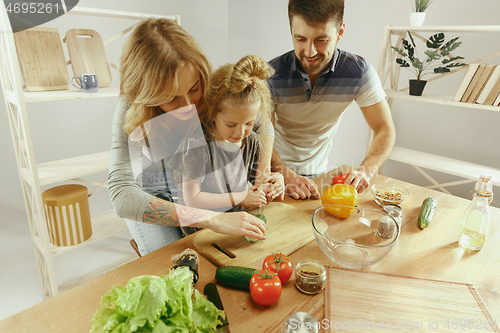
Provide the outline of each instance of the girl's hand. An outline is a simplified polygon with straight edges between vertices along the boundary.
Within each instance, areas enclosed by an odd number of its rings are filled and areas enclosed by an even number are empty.
[[[249,189],[247,190],[247,194],[244,200],[239,203],[240,207],[241,206],[249,208],[250,207],[256,207],[267,204],[267,201],[266,196],[264,191],[260,188],[258,183],[257,183]]]
[[[277,172],[275,172],[270,174],[270,176],[266,177],[263,183],[264,183],[265,188],[266,196],[271,199],[270,201],[274,200],[276,197],[281,196],[281,200],[283,201],[285,192],[284,178],[282,174]]]
[[[265,240],[266,226],[264,222],[258,218],[245,212],[230,212],[226,213],[221,213],[205,221],[200,222],[193,226],[209,229],[222,234],[242,236],[246,236],[259,239],[260,240]]]

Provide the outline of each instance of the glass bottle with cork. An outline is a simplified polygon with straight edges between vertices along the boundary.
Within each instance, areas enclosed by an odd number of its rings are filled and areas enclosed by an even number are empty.
[[[485,241],[491,218],[491,214],[489,205],[493,198],[493,192],[492,190],[493,184],[491,179],[493,175],[484,173],[474,187],[473,199],[466,209],[464,213],[458,242],[460,246],[466,249],[479,251],[483,248]]]

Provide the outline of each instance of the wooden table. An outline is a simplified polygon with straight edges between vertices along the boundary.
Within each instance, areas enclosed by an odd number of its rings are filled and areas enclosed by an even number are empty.
[[[500,210],[492,207],[492,220],[484,249],[478,252],[466,251],[459,247],[457,241],[463,212],[470,201],[378,175],[372,179],[372,183],[393,181],[407,187],[411,193],[408,200],[402,204],[403,222],[400,239],[390,253],[380,262],[363,270],[417,277],[422,277],[473,283],[494,317],[500,322],[500,232],[499,228]],[[89,321],[99,305],[100,298],[114,285],[118,284],[124,286],[130,278],[142,275],[166,275],[171,267],[171,255],[179,253],[192,246],[193,234],[166,247],[111,271],[6,319],[0,322],[0,333],[11,332],[88,332],[91,327]],[[296,289],[293,278],[284,285],[282,296],[277,303],[269,307],[263,307],[254,303],[247,292],[218,287],[230,324],[231,332],[280,332],[281,325],[292,313],[303,311],[311,314],[319,321],[324,318],[324,292],[313,296],[301,293]],[[416,224],[421,203],[425,198],[431,196],[437,198],[438,204],[432,223],[426,230],[420,230]],[[289,256],[294,263],[307,258],[315,259],[326,265],[334,265],[313,241]],[[200,278],[195,287],[201,291],[206,284],[214,281],[216,267],[201,256],[200,269]],[[318,200],[297,201],[286,197],[285,202],[311,214],[322,203]],[[367,191],[358,197],[358,207],[381,209],[375,203],[370,193]],[[322,191],[330,184],[332,172],[314,180]]]

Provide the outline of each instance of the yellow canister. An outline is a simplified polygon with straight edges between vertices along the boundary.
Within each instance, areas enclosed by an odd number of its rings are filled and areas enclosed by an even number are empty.
[[[57,246],[69,246],[81,243],[91,237],[92,231],[88,198],[88,191],[87,187],[75,184],[56,186],[41,193],[44,205],[47,224],[51,243]]]

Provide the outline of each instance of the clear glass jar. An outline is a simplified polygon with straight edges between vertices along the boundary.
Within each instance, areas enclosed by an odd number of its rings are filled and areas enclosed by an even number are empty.
[[[389,216],[388,215],[384,215],[380,217],[378,227],[377,234],[381,237],[387,239],[388,239],[392,238],[396,229],[395,220]]]
[[[392,217],[394,218],[394,219],[398,224],[401,230],[402,218],[402,210],[400,206],[391,204],[390,205],[386,205],[383,207],[386,212]]]
[[[301,291],[307,294],[315,294],[320,292],[324,289],[326,278],[326,271],[325,267],[318,262],[312,259],[308,259],[297,263],[295,270],[295,283],[297,288]]]

